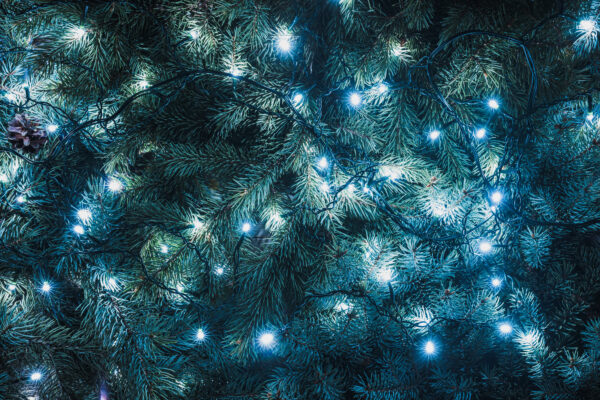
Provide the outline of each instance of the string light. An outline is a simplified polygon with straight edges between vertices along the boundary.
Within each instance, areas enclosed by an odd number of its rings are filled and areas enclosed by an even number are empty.
[[[318,165],[320,169],[324,169],[328,168],[329,164],[327,159],[326,157],[323,157],[318,161]]]
[[[235,77],[239,77],[242,76],[243,73],[242,70],[235,66],[234,66],[230,68],[229,73]]]
[[[362,98],[361,97],[358,93],[355,92],[351,94],[349,98],[350,104],[354,107],[358,107],[360,106],[362,102]]]
[[[494,110],[497,110],[499,107],[500,106],[498,101],[495,99],[489,99],[487,103],[488,107]]]
[[[197,218],[195,218],[193,222],[193,226],[195,230],[203,229],[204,223]]]
[[[140,80],[138,84],[141,89],[145,89],[149,87],[150,85],[150,83],[146,80]]]
[[[1,174],[0,175],[0,182],[2,183],[6,183],[10,180],[9,179],[8,175],[7,175],[3,173]]]
[[[434,342],[430,340],[429,340],[427,341],[426,341],[424,346],[423,349],[426,355],[431,355],[435,354],[436,350],[436,347]]]
[[[391,270],[389,269],[383,269],[378,273],[377,277],[380,282],[385,283],[389,282],[392,278],[393,275]]]
[[[491,283],[492,286],[496,288],[499,288],[502,284],[502,280],[500,278],[494,277],[496,278],[492,278]]]
[[[244,233],[248,233],[251,229],[251,224],[247,222],[244,222],[242,226],[242,230]]]
[[[160,252],[164,254],[168,253],[168,246],[164,244],[163,243],[160,247]]]
[[[77,215],[80,220],[84,223],[86,223],[91,219],[92,215],[91,211],[88,209],[81,209],[77,211]]]
[[[42,292],[47,293],[49,293],[50,292],[52,288],[49,282],[45,281],[44,281],[41,287]]]
[[[199,35],[199,32],[196,30],[194,29],[190,31],[190,35],[193,40],[194,40],[198,39]]]
[[[377,91],[379,94],[383,94],[387,92],[389,88],[385,83],[380,83],[377,87]]]
[[[202,341],[206,338],[206,334],[202,328],[199,328],[196,333],[196,338],[198,341]]]
[[[6,99],[12,102],[16,101],[17,98],[15,94],[13,93],[6,93],[5,96]]]
[[[35,371],[30,376],[31,381],[37,382],[38,381],[42,379],[42,373]]]
[[[587,121],[592,122],[594,118],[594,114],[593,112],[589,112],[586,116]]]
[[[304,97],[301,93],[296,93],[293,98],[293,102],[296,107],[300,106],[303,103]]]
[[[86,34],[86,30],[80,27],[75,27],[71,29],[70,34],[70,38],[74,40],[80,40],[84,38]]]
[[[503,323],[499,325],[499,330],[503,335],[507,335],[511,333],[513,329],[511,324],[507,323]]]
[[[109,278],[107,286],[107,289],[112,290],[116,290],[118,287],[117,283],[115,279],[111,277],[112,278]]]
[[[26,200],[24,196],[22,195],[18,195],[16,199],[17,203],[24,203]]]
[[[499,204],[503,199],[503,194],[499,191],[494,191],[491,195],[490,197],[492,202],[495,204]]]
[[[328,183],[326,182],[322,182],[320,186],[320,190],[325,193],[328,193],[330,191],[330,187]]]
[[[84,227],[78,224],[73,227],[73,231],[77,234],[80,235],[84,233]]]
[[[336,310],[341,312],[345,312],[349,311],[351,307],[348,303],[342,302],[336,306]]]
[[[215,274],[220,276],[221,275],[224,273],[224,268],[220,266],[219,266],[215,268]]]
[[[16,290],[16,285],[12,284],[9,284],[7,287],[8,290],[12,292],[12,291]]]
[[[478,139],[483,139],[486,135],[486,129],[484,128],[479,128],[481,129],[477,129],[475,135]]]
[[[492,249],[492,245],[489,241],[484,239],[479,242],[479,248],[482,253],[489,253]]]
[[[275,337],[273,333],[269,332],[265,332],[260,335],[258,340],[259,344],[262,348],[269,349],[274,347],[275,345]]]
[[[123,184],[118,179],[114,178],[110,178],[108,184],[108,189],[112,192],[120,192],[123,188]]]
[[[49,133],[53,133],[57,131],[59,127],[55,124],[49,124],[46,128]]]
[[[290,52],[292,45],[291,40],[291,36],[288,34],[283,33],[278,35],[277,40],[277,45],[280,51],[287,53]]]
[[[429,134],[429,138],[433,141],[437,140],[438,139],[440,135],[440,131],[438,130],[432,130]]]

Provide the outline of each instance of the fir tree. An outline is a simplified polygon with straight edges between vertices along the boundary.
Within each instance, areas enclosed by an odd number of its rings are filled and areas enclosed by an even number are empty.
[[[600,110],[600,1],[246,0],[143,0],[105,1],[3,0],[0,6],[0,116],[4,133],[0,145],[0,399],[508,399],[590,399],[600,397]]]

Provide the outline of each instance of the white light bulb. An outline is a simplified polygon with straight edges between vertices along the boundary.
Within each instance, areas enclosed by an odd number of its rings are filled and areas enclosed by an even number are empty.
[[[495,110],[499,108],[499,104],[497,100],[495,99],[489,99],[487,105],[488,103],[488,107],[492,108],[491,109]]]
[[[51,285],[46,281],[44,281],[42,285],[41,290],[46,293],[50,292],[51,288]]]
[[[444,207],[443,207],[439,205],[435,205],[433,206],[432,207],[432,211],[434,215],[440,217],[444,215]]]
[[[77,215],[80,220],[84,223],[86,223],[91,219],[92,215],[91,211],[88,209],[81,209],[77,211]]]
[[[381,83],[377,86],[377,90],[379,94],[383,94],[387,92],[389,88],[388,87],[386,84],[382,83]]]
[[[118,286],[116,280],[113,278],[109,278],[107,288],[110,290],[115,290]]]
[[[430,340],[425,343],[424,350],[427,355],[431,355],[435,353],[436,349],[435,344]]]
[[[434,130],[429,133],[429,137],[431,140],[435,140],[439,138],[440,134],[440,131],[438,130]]]
[[[352,193],[356,190],[356,186],[352,183],[350,183],[347,187],[346,185],[346,190],[348,190],[348,192]]]
[[[325,193],[328,193],[330,191],[330,187],[328,183],[327,182],[323,182],[320,186],[320,190]]]
[[[351,105],[354,107],[358,107],[362,103],[362,99],[360,95],[357,93],[352,93],[350,96],[349,100]]]
[[[502,280],[498,278],[493,278],[491,281],[492,286],[496,288],[500,287],[502,283]]]
[[[193,225],[194,229],[198,230],[203,228],[204,224],[204,223],[197,218],[195,218],[193,222]]]
[[[145,89],[149,87],[150,85],[150,83],[146,80],[140,80],[138,84],[141,89]]]
[[[590,112],[586,115],[586,119],[590,122],[592,122],[594,118],[594,113]]]
[[[200,327],[197,331],[196,335],[196,339],[200,341],[203,341],[206,337],[206,335],[203,329],[201,328]]]
[[[392,51],[392,52],[394,56],[399,57],[405,55],[407,52],[406,48],[404,46],[400,45],[395,45]]]
[[[286,53],[290,51],[292,46],[291,42],[291,38],[290,35],[286,34],[280,34],[277,39],[277,45],[279,49],[283,52],[287,52]]]
[[[112,178],[111,178],[108,183],[108,189],[113,192],[120,192],[123,188],[123,184],[118,179]]]
[[[499,204],[502,200],[503,198],[503,194],[499,191],[494,191],[491,196],[491,201],[495,204]]]
[[[323,157],[319,159],[318,165],[320,169],[324,169],[328,168],[329,164],[327,158],[325,157]]]
[[[9,284],[7,287],[8,290],[12,292],[12,291],[16,290],[16,285],[12,284]]]
[[[10,180],[9,179],[8,175],[7,175],[3,173],[1,174],[0,175],[0,182],[5,183],[6,183]]]
[[[220,276],[221,275],[224,273],[224,268],[219,266],[215,270],[215,274]]]
[[[24,196],[23,195],[19,195],[18,197],[17,195],[16,201],[19,203],[24,203],[26,200]]]
[[[339,303],[336,307],[337,311],[347,312],[350,308],[349,304],[342,302],[343,303]]]
[[[238,77],[242,75],[242,70],[235,66],[233,66],[229,71],[233,76]]]
[[[586,33],[591,33],[596,30],[596,22],[592,20],[588,19],[586,19],[579,22],[578,29],[583,31]]]
[[[259,343],[261,347],[266,348],[271,348],[274,346],[275,342],[275,336],[271,333],[267,332],[260,335],[259,339]]]
[[[196,30],[194,29],[190,31],[190,35],[193,40],[194,40],[198,39],[199,35],[199,32]]]
[[[15,94],[13,93],[6,93],[5,95],[6,99],[12,102],[16,101],[17,98]]]
[[[30,379],[35,382],[41,380],[42,376],[42,374],[41,373],[36,371],[37,372],[33,372],[30,376]]]
[[[168,253],[168,246],[164,244],[163,243],[160,247],[160,252],[164,254]]]
[[[392,271],[389,269],[382,269],[378,274],[378,280],[383,283],[387,283],[388,282],[392,279]]]
[[[178,283],[176,286],[176,290],[181,293],[185,292],[185,287],[182,283]]]
[[[76,27],[71,30],[72,35],[71,35],[73,39],[77,40],[81,40],[86,34],[86,30],[80,27]]]
[[[242,230],[244,233],[248,233],[251,229],[251,224],[247,222],[245,224],[244,222],[242,226]]]
[[[303,101],[304,97],[301,93],[298,93],[294,95],[293,100],[294,105],[297,106],[301,105]]]
[[[511,333],[513,329],[511,325],[508,323],[503,323],[499,325],[499,329],[502,334],[507,335]]]
[[[482,128],[478,129],[477,128],[475,135],[478,139],[483,139],[486,135],[486,129]]]
[[[84,233],[84,227],[78,224],[73,227],[73,231],[77,234],[80,235]]]
[[[55,124],[50,124],[47,126],[47,130],[49,133],[53,133],[57,131],[59,127]]]
[[[533,343],[535,339],[535,335],[533,332],[529,332],[529,333],[522,335],[520,339],[523,344],[529,345],[533,344]]]
[[[489,253],[492,249],[492,245],[489,241],[485,240],[481,240],[479,244],[479,248],[482,253]]]

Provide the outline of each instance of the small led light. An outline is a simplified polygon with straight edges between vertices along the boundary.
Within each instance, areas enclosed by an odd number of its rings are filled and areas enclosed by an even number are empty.
[[[586,115],[586,117],[587,121],[592,122],[594,118],[594,113],[590,112]]]
[[[113,290],[117,288],[118,285],[117,284],[116,280],[113,278],[109,278],[108,283],[108,289],[109,289]]]
[[[328,168],[329,164],[327,158],[325,157],[323,157],[319,159],[318,165],[320,169],[324,169]]]
[[[12,291],[16,290],[16,285],[12,284],[9,284],[7,287],[8,290],[12,292]]]
[[[221,275],[224,273],[224,268],[220,266],[216,268],[215,269],[215,274],[220,276]]]
[[[357,107],[361,105],[362,101],[362,100],[361,96],[357,93],[352,93],[349,99],[350,103],[353,107]]]
[[[6,99],[12,102],[16,101],[17,98],[15,94],[13,93],[6,93],[5,95]]]
[[[269,332],[265,333],[261,334],[258,341],[259,341],[260,346],[267,349],[274,347],[275,343],[275,335]]]
[[[508,323],[503,323],[499,325],[499,329],[502,334],[507,335],[511,333],[513,329],[511,325]]]
[[[19,195],[18,197],[17,195],[16,201],[19,203],[24,203],[26,200],[24,196],[23,195]]]
[[[200,341],[202,341],[206,338],[206,334],[202,328],[199,328],[196,333],[196,339]]]
[[[242,230],[244,233],[248,233],[251,229],[251,224],[247,222],[245,224],[244,222],[242,226]]]
[[[38,381],[42,379],[42,375],[41,373],[36,371],[37,372],[33,372],[30,376],[30,379],[35,382],[36,381]]]
[[[355,192],[356,188],[356,186],[352,183],[350,183],[347,187],[346,185],[346,190],[351,193]]]
[[[345,312],[349,311],[350,307],[350,305],[344,302],[340,303],[336,306],[336,310],[341,312]]]
[[[203,228],[204,224],[204,223],[197,218],[195,218],[193,222],[193,225],[194,229],[198,230]]]
[[[197,30],[193,29],[190,32],[190,37],[194,40],[198,39],[199,35],[199,32]]]
[[[10,180],[9,179],[8,175],[7,175],[3,173],[1,174],[0,175],[0,182],[2,183],[6,183]]]
[[[495,204],[499,204],[503,199],[503,194],[499,191],[494,191],[491,195],[490,197],[492,202]]]
[[[389,88],[385,83],[380,83],[377,87],[377,91],[379,94],[383,94],[387,92]]]
[[[149,87],[150,85],[150,83],[146,80],[142,80],[138,82],[138,84],[141,89],[145,89]]]
[[[499,278],[492,278],[491,283],[493,287],[497,288],[501,286],[502,282],[503,281]]]
[[[487,103],[490,108],[494,110],[497,110],[499,108],[499,104],[497,100],[495,99],[489,99]]]
[[[120,192],[123,188],[123,184],[119,180],[115,178],[110,178],[108,184],[108,189],[113,192]]]
[[[520,340],[523,344],[528,345],[532,345],[535,340],[536,336],[534,332],[529,332],[529,333],[521,335]]]
[[[51,290],[51,286],[48,281],[44,281],[41,287],[41,290],[46,293],[50,292]]]
[[[328,193],[330,191],[330,187],[328,183],[326,182],[322,182],[320,186],[320,190],[325,193]]]
[[[486,135],[486,129],[484,128],[479,128],[481,129],[477,129],[475,135],[478,139],[483,139]]]
[[[84,223],[86,223],[91,219],[92,215],[91,211],[88,209],[81,209],[77,211],[77,215],[80,220]]]
[[[440,131],[438,130],[434,130],[429,133],[429,138],[434,141],[438,139],[440,135]]]
[[[394,45],[392,52],[394,56],[399,57],[403,56],[403,55],[407,54],[407,48],[401,45],[396,45],[395,47]]]
[[[47,126],[47,130],[49,133],[53,133],[57,131],[59,127],[55,124],[50,124]]]
[[[160,252],[164,254],[168,253],[168,246],[164,244],[163,244],[161,245],[160,246]]]
[[[300,93],[296,93],[293,98],[293,102],[296,107],[301,105],[304,99],[304,96]]]
[[[383,269],[378,273],[377,277],[380,282],[385,283],[389,282],[392,278],[392,271],[389,269]]]
[[[84,233],[84,229],[83,226],[79,225],[75,225],[73,228],[73,230],[76,234],[80,235]]]
[[[492,245],[489,241],[485,240],[481,240],[479,244],[479,248],[482,253],[489,253],[492,249]]]
[[[428,355],[432,355],[435,353],[436,349],[436,347],[432,340],[430,340],[426,342],[424,346],[424,352]]]
[[[283,52],[287,52],[286,53],[290,51],[292,46],[291,41],[291,36],[288,34],[279,34],[277,40],[277,45],[279,49]]]
[[[72,29],[71,30],[71,38],[75,40],[81,40],[86,34],[86,30],[80,27],[76,27]]]
[[[581,21],[578,25],[578,29],[583,31],[589,34],[596,30],[596,22],[590,19],[586,19]]]
[[[229,71],[230,74],[236,77],[238,77],[242,76],[243,73],[242,70],[235,66],[233,66]]]

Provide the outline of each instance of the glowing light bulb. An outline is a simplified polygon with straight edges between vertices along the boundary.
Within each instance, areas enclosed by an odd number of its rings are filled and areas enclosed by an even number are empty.
[[[42,379],[42,375],[41,373],[36,371],[37,372],[33,372],[30,376],[30,379],[35,382],[40,380]]]
[[[356,188],[356,186],[354,184],[350,183],[347,187],[346,185],[346,190],[351,193],[355,192]]]
[[[478,139],[483,139],[486,135],[486,129],[484,128],[479,128],[481,129],[477,129],[475,135]]]
[[[3,173],[1,174],[0,175],[0,182],[5,183],[6,183],[10,180],[9,179],[8,175],[7,175]]]
[[[589,112],[586,116],[587,121],[592,122],[594,118],[594,114],[593,112]]]
[[[479,244],[479,248],[482,253],[489,253],[492,249],[492,244],[487,240],[481,240]]]
[[[16,285],[12,284],[9,284],[7,287],[8,290],[12,292],[12,291],[16,290]]]
[[[81,209],[77,211],[77,215],[80,220],[84,223],[86,223],[91,219],[92,215],[91,211],[88,209]]]
[[[304,99],[304,96],[300,93],[298,93],[294,95],[293,100],[294,105],[297,106],[301,105]]]
[[[115,290],[118,286],[116,280],[113,278],[109,278],[107,288],[111,290]]]
[[[379,94],[383,94],[387,92],[389,88],[385,83],[380,83],[377,87],[377,91]]]
[[[578,25],[578,29],[585,32],[585,33],[589,34],[595,31],[596,29],[596,22],[590,19],[586,19],[581,21]]]
[[[350,103],[353,107],[357,107],[361,105],[362,101],[362,100],[361,96],[357,93],[352,93],[349,99]]]
[[[259,341],[260,346],[268,349],[274,347],[275,343],[275,337],[273,333],[267,332],[262,334],[261,334],[258,341]]]
[[[494,191],[491,195],[490,197],[492,202],[495,204],[499,204],[503,199],[503,194],[499,191]]]
[[[6,99],[12,102],[16,101],[17,98],[15,94],[13,93],[6,93],[5,95]]]
[[[499,104],[497,100],[495,99],[489,99],[487,103],[488,107],[489,107],[494,110],[497,110],[499,108]]]
[[[220,266],[215,269],[215,274],[220,276],[221,275],[224,273],[224,268]]]
[[[59,127],[55,124],[49,124],[46,128],[49,133],[53,133],[57,131]]]
[[[78,224],[73,227],[73,231],[77,234],[80,235],[84,233],[84,227]]]
[[[206,337],[206,335],[203,329],[201,328],[199,328],[196,333],[196,339],[200,341],[203,341]]]
[[[198,230],[203,228],[204,224],[204,223],[197,218],[195,218],[193,222],[193,225],[194,229]]]
[[[120,192],[123,188],[123,184],[119,180],[115,178],[110,178],[108,184],[108,189],[112,192]]]
[[[328,168],[329,164],[327,158],[325,157],[323,157],[319,159],[318,165],[320,169],[324,169]]]
[[[277,45],[280,50],[287,53],[290,52],[292,45],[291,40],[291,36],[288,34],[279,34],[277,40]]]
[[[426,342],[424,346],[424,352],[428,355],[432,355],[435,353],[436,349],[436,347],[432,340],[430,340]]]
[[[395,47],[394,45],[392,52],[394,56],[399,57],[403,56],[407,54],[407,48],[401,45],[396,45]]]
[[[168,246],[164,244],[163,243],[160,247],[160,252],[164,254],[168,253]]]
[[[499,278],[492,278],[491,283],[493,287],[497,288],[501,286],[502,282],[503,281]]]
[[[521,338],[520,339],[523,344],[528,345],[532,345],[535,340],[536,335],[535,334],[534,332],[530,332],[526,334],[522,334]]]
[[[380,282],[385,283],[389,282],[392,278],[392,271],[389,269],[383,269],[380,271],[379,272],[377,277]]]
[[[229,71],[229,73],[235,77],[243,76],[241,75],[243,74],[242,70],[235,66],[233,66]]]
[[[429,134],[429,138],[433,141],[437,140],[438,139],[440,135],[440,131],[438,130],[432,130]]]
[[[145,89],[149,87],[150,85],[150,83],[146,80],[140,80],[138,84],[141,89]]]
[[[338,311],[345,312],[349,311],[350,307],[350,305],[344,302],[341,303],[339,303],[336,307],[337,312]]]
[[[502,334],[507,335],[511,333],[513,329],[510,323],[503,323],[499,325],[499,329]]]
[[[18,197],[17,195],[16,201],[19,203],[24,203],[26,200],[24,196],[23,195],[19,195]]]
[[[242,226],[242,230],[244,233],[248,233],[251,229],[251,224],[247,222],[245,224],[244,222]]]
[[[84,38],[86,34],[86,30],[80,27],[76,27],[72,29],[71,30],[71,38],[75,40],[80,40]]]
[[[196,30],[194,29],[190,31],[190,37],[194,40],[198,39],[199,35],[199,32]]]
[[[41,287],[42,292],[43,292],[47,293],[51,291],[51,286],[48,281],[44,281]]]
[[[330,191],[330,187],[328,183],[327,182],[323,182],[320,186],[320,190],[325,193],[328,193]]]

